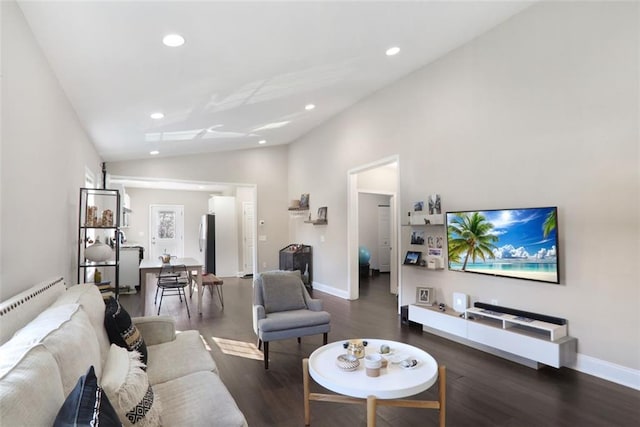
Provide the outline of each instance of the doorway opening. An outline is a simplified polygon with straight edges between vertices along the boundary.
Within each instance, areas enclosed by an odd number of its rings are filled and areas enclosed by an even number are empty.
[[[145,248],[145,258],[151,255],[149,251],[152,246],[149,241],[150,231],[150,217],[144,213],[149,211],[149,206],[153,204],[184,204],[184,223],[183,256],[199,259],[203,258],[199,243],[199,227],[203,215],[213,213],[216,209],[210,202],[217,197],[233,197],[235,201],[233,224],[233,233],[237,242],[235,262],[228,270],[230,275],[241,277],[255,275],[258,264],[258,245],[256,245],[257,227],[257,184],[181,180],[175,179],[108,175],[109,184],[120,185],[131,198],[131,222],[126,230],[127,238],[132,241],[141,243]]]
[[[360,242],[366,240],[361,235],[361,213],[366,214],[366,210],[370,210],[365,204],[367,199],[372,195],[383,197],[388,203],[388,220],[377,218],[379,211],[371,212],[371,216],[375,217],[375,223],[377,227],[381,227],[380,223],[389,222],[389,241],[387,245],[380,245],[380,239],[376,238],[376,264],[380,261],[380,248],[384,246],[389,253],[389,293],[397,295],[401,292],[400,281],[400,271],[398,261],[399,235],[398,207],[399,181],[399,156],[395,155],[375,162],[352,169],[348,173],[348,203],[347,207],[348,219],[348,286],[349,299],[354,300],[360,297],[359,281],[360,277]]]

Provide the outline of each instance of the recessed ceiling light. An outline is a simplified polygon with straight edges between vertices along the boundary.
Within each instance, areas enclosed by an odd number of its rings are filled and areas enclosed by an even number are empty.
[[[305,106],[305,110],[313,110],[315,107],[315,105],[313,104],[308,104]]]
[[[261,145],[266,144],[267,141],[265,140],[262,140],[258,141],[258,145],[259,144]]]
[[[177,47],[181,46],[185,43],[185,39],[180,35],[178,34],[167,34],[163,39],[163,44],[164,44],[169,47]]]
[[[160,112],[155,112],[150,115],[151,118],[157,120],[164,118],[164,114]]]
[[[392,47],[388,49],[387,48],[386,55],[389,56],[393,56],[399,53],[400,49],[399,47],[395,46],[396,47]]]
[[[152,155],[158,155],[159,153],[159,151],[155,150],[152,151],[151,150],[149,154]]]

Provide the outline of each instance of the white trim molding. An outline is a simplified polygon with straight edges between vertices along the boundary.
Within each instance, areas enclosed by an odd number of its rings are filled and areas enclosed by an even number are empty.
[[[314,281],[312,283],[312,289],[322,292],[344,299],[349,300],[349,295],[348,291],[344,290],[337,289],[331,286],[330,286]]]
[[[595,376],[605,380],[638,390],[640,390],[640,370],[637,370],[578,353],[575,364],[569,367],[580,372]]]

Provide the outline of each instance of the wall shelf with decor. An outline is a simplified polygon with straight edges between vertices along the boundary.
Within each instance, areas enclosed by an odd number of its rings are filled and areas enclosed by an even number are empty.
[[[99,285],[101,290],[107,292],[113,291],[117,297],[119,292],[120,243],[119,232],[121,207],[120,202],[120,194],[118,190],[85,188],[80,188],[79,199],[77,257],[77,283],[86,283],[90,281]],[[107,281],[103,281],[102,274],[106,268],[114,270],[112,285]],[[110,284],[110,289],[104,284]]]
[[[309,223],[315,225],[324,225],[328,224],[327,217],[327,207],[319,207],[317,215],[317,219],[313,220],[312,221],[310,213],[309,215],[309,219],[304,223]]]
[[[307,208],[303,209],[299,208],[289,208],[288,211],[291,218],[295,218],[306,217],[308,216],[309,209]]]
[[[309,209],[309,193],[302,193],[300,199],[291,200],[290,206],[288,208],[291,217],[305,216]]]
[[[435,271],[443,271],[445,268],[442,266],[437,266],[431,267],[427,264],[421,265],[407,264],[403,264],[409,267],[413,268],[417,268]]]
[[[408,223],[401,225],[404,226],[435,226],[444,225],[444,214],[431,214],[416,212],[409,212],[408,219]]]

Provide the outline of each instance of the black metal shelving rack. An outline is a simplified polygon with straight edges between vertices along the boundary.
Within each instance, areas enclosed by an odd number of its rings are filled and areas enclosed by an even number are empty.
[[[87,277],[88,269],[101,267],[108,268],[114,268],[115,274],[113,287],[116,299],[119,295],[120,240],[119,237],[121,209],[120,194],[118,190],[106,189],[80,188],[79,199],[77,255],[77,261],[78,283],[86,283]],[[101,262],[95,262],[87,260],[84,255],[85,249],[89,246],[87,240],[89,230],[102,231],[103,239],[108,234],[112,234],[113,242],[114,259]],[[87,218],[87,213],[90,197],[94,197],[96,205],[101,204],[103,209],[113,209],[112,214],[113,223],[110,225],[88,223]]]

